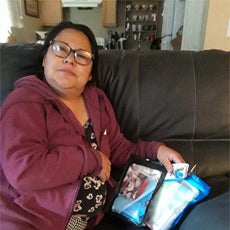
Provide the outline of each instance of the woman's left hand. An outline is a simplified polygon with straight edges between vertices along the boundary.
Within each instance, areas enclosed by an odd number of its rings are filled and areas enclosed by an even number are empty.
[[[183,163],[185,162],[181,155],[176,151],[164,145],[161,145],[158,149],[157,153],[157,157],[160,162],[164,165],[168,172],[168,173],[172,174],[173,172],[172,162],[177,163]]]

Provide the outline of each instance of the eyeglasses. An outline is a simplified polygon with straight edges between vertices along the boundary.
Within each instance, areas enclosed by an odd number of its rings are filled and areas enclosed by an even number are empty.
[[[91,53],[87,51],[80,49],[75,50],[70,47],[67,43],[60,41],[55,40],[51,40],[50,43],[51,46],[52,44],[52,50],[55,55],[59,57],[64,58],[68,57],[70,53],[73,53],[74,59],[75,62],[79,64],[84,66],[89,64],[93,59],[94,61],[94,55]]]

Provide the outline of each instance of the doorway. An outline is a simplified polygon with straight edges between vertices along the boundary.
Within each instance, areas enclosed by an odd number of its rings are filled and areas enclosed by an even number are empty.
[[[193,1],[195,0],[164,0],[163,12],[162,14],[163,18],[162,27],[162,33],[161,50],[194,50],[198,51],[203,49],[204,40],[204,36],[208,12],[209,1],[205,0]]]

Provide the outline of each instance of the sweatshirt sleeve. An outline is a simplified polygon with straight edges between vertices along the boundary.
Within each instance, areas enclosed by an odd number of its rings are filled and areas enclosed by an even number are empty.
[[[60,126],[59,120],[52,121],[52,118],[49,118],[49,108],[45,109],[43,103],[33,102],[35,103],[20,102],[8,107],[1,116],[1,139],[0,143],[1,151],[0,155],[1,165],[5,175],[11,185],[19,191],[28,191],[52,188],[58,186],[69,183],[75,182],[85,175],[90,174],[96,176],[101,169],[101,160],[99,155],[84,142],[82,135],[69,135],[65,132],[61,133],[62,127],[60,127],[58,136],[56,139],[55,130],[50,134],[51,129],[47,128],[52,122]],[[57,117],[63,118],[57,115]]]
[[[105,107],[106,113],[108,117],[108,133],[110,145],[111,154],[110,156],[112,163],[115,167],[122,167],[127,162],[131,155],[132,154],[151,159],[156,159],[157,157],[157,151],[160,145],[164,144],[163,143],[155,141],[146,142],[142,141],[140,141],[137,143],[133,143],[131,142],[121,133],[119,124],[118,123],[113,109],[107,97],[105,95],[104,99],[105,103]]]

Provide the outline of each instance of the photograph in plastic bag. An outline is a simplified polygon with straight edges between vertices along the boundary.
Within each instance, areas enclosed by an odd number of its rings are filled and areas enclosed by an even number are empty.
[[[134,163],[130,165],[122,182],[119,194],[114,201],[112,208],[112,210],[124,216],[133,222],[140,225],[143,220],[147,207],[152,196],[157,186],[159,179],[161,178],[162,172],[158,170]]]

